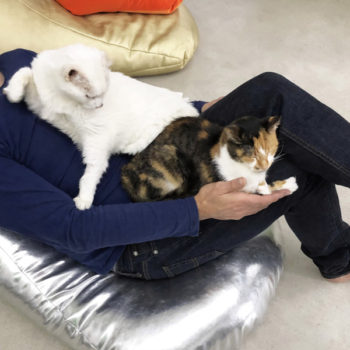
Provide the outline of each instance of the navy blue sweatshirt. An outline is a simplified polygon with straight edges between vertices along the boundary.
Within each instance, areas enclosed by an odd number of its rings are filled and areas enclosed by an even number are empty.
[[[127,194],[120,185],[120,168],[130,159],[126,155],[115,155],[111,157],[108,168],[98,186],[92,208],[84,211],[77,210],[72,199],[77,195],[79,180],[84,171],[80,152],[68,137],[30,112],[24,103],[10,104],[0,89],[0,226],[17,232],[47,244],[67,255],[98,273],[106,273],[112,269],[127,244],[138,243],[172,237],[197,236],[199,228],[199,219],[194,197],[170,201],[143,203],[131,203]],[[35,53],[25,50],[15,50],[0,55],[0,71],[5,75],[5,84],[15,71],[21,67],[30,65]],[[201,108],[200,101],[196,107]]]

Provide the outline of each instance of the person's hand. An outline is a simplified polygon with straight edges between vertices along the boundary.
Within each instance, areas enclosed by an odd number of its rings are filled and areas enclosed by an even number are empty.
[[[224,97],[223,95],[222,97],[220,97],[212,101],[205,103],[202,107],[201,112],[203,112],[213,105]]]
[[[0,71],[0,86],[1,88],[4,83],[5,79],[4,80],[4,76]]]
[[[254,214],[264,209],[274,202],[275,202],[291,193],[287,190],[274,191],[272,194],[266,195],[259,195],[242,192],[240,192],[247,182],[244,178],[239,178],[231,181],[224,181],[212,183],[203,186],[195,197],[194,196],[197,206],[200,220],[203,220],[211,218],[221,220],[239,220],[246,216]]]

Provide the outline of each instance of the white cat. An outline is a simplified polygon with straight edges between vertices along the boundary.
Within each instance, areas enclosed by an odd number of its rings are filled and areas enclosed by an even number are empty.
[[[173,120],[182,116],[198,116],[198,112],[182,94],[147,84],[126,76],[118,72],[111,72],[105,53],[95,48],[77,44],[58,49],[43,51],[33,60],[31,67],[22,68],[14,74],[4,92],[10,102],[18,102],[24,99],[30,110],[69,136],[82,152],[84,164],[86,168],[79,185],[79,194],[74,200],[78,209],[88,209],[92,204],[97,184],[107,167],[110,155],[116,153],[134,154],[142,150]]]

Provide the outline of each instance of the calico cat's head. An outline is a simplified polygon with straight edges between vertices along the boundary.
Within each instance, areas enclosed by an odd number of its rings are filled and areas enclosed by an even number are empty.
[[[280,117],[272,116],[261,119],[256,117],[248,116],[238,119],[224,128],[221,135],[219,144],[221,150],[225,147],[230,157],[237,161],[242,163],[255,172],[264,172],[273,164],[278,147],[278,141],[276,131],[280,123]]]
[[[93,109],[102,107],[104,95],[108,88],[109,82],[109,62],[104,52],[92,47],[79,44],[72,45],[53,50],[47,50],[40,53],[32,62],[32,66],[34,81],[40,97],[43,95],[49,96],[58,103],[60,97],[77,104],[86,109]]]

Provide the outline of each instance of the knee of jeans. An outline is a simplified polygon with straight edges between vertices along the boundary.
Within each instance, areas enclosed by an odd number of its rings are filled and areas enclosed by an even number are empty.
[[[264,85],[271,86],[271,87],[276,86],[287,83],[289,83],[289,80],[282,75],[274,72],[264,72],[256,77],[256,79],[262,80],[264,83]]]

